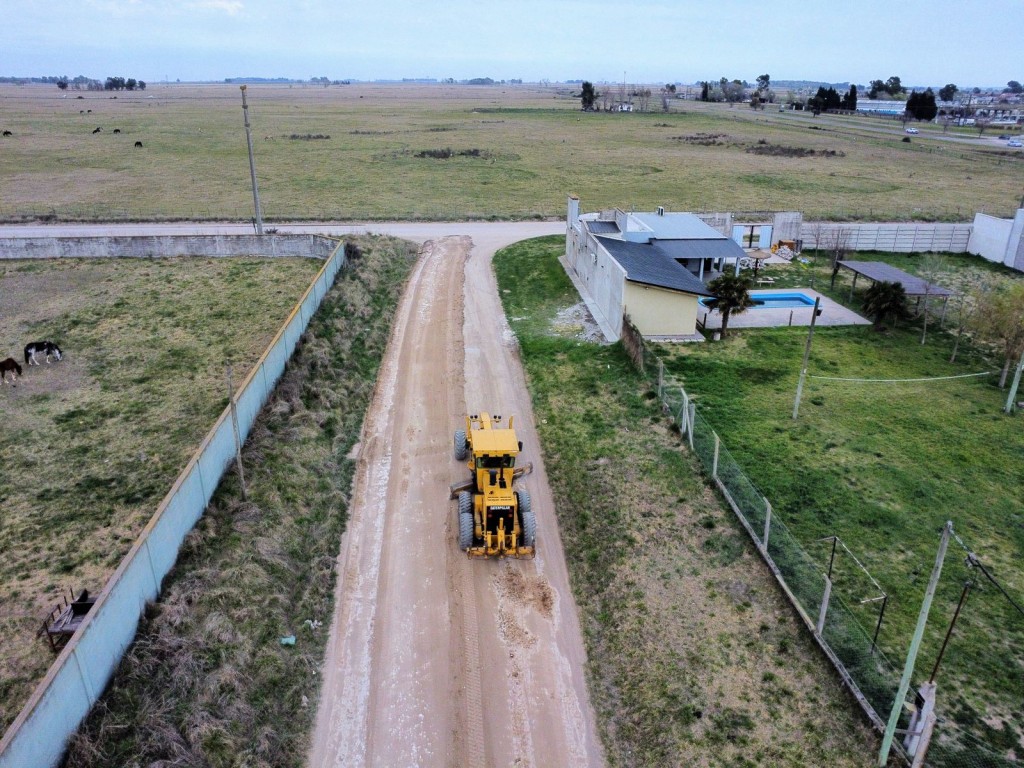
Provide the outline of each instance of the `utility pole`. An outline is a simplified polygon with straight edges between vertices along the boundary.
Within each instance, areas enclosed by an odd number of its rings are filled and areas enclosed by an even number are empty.
[[[794,405],[792,419],[797,420],[802,391],[806,376],[814,330],[817,316],[818,316],[821,297],[816,297],[803,359],[798,384]]]
[[[264,234],[263,230],[261,210],[256,176],[253,149],[246,97],[246,85],[242,84],[240,88],[242,95],[242,104],[244,116],[244,123],[246,135],[252,188],[253,194],[255,211],[256,233],[259,237]]]
[[[913,672],[915,662],[922,640],[930,608],[942,570],[944,559],[952,531],[952,522],[948,520],[944,527],[933,571],[923,600],[914,634],[912,638],[900,684],[893,705],[884,735],[877,765],[881,768],[886,766],[896,729]]]

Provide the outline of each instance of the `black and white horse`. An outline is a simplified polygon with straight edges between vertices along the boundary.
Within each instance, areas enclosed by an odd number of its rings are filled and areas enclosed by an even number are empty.
[[[26,365],[40,364],[36,359],[36,355],[42,355],[46,363],[50,363],[51,356],[58,361],[62,359],[62,353],[58,345],[50,341],[38,341],[28,344],[24,349],[24,354]]]
[[[22,373],[22,368],[14,358],[9,357],[0,362],[0,378],[6,385],[8,373],[11,373],[11,383],[13,384]]]

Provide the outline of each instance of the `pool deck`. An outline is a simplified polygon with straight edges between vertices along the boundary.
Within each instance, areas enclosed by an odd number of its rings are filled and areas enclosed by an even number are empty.
[[[728,329],[781,327],[788,326],[809,326],[813,313],[813,307],[799,308],[762,309],[749,309],[739,314],[731,314]],[[759,287],[754,290],[759,294],[782,294],[801,293],[813,298],[820,297],[821,315],[817,318],[816,326],[871,325],[870,321],[815,291],[807,288],[769,289]],[[698,311],[698,322],[704,322],[707,330],[712,331],[721,329],[721,314],[701,308]]]

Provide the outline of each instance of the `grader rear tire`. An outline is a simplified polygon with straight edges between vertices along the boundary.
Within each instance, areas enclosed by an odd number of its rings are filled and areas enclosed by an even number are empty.
[[[516,492],[518,500],[520,523],[522,530],[522,545],[529,547],[534,547],[536,538],[536,519],[532,510],[530,494],[525,489]]]
[[[466,438],[466,434],[464,430],[460,429],[455,431],[454,436],[454,455],[457,460],[462,461],[466,459],[468,454],[468,442]]]
[[[463,551],[468,550],[473,543],[474,533],[474,519],[472,507],[473,506],[472,495],[468,492],[460,492],[458,497],[459,519],[459,548]]]

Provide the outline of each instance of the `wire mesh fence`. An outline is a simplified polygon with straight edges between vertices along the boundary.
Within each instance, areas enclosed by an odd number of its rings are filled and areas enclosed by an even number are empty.
[[[865,593],[860,605],[852,606],[831,591],[831,576],[851,581],[857,569],[827,567],[811,556],[778,516],[773,516],[771,505],[736,461],[678,381],[666,378],[664,364],[646,349],[645,355],[657,377],[657,391],[662,404],[702,465],[720,489],[806,625],[877,729],[883,730],[899,691],[902,670],[883,655],[875,641],[887,597],[871,591],[870,576],[854,587]],[[925,761],[912,764],[946,768],[1003,768],[1020,764],[988,745],[940,716]],[[915,695],[911,690],[903,702],[891,757],[910,765],[914,757],[905,750],[901,741],[910,727],[910,713],[915,710]]]

